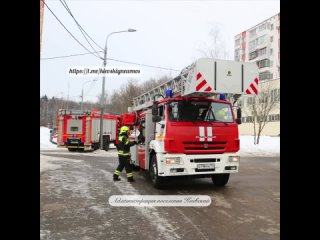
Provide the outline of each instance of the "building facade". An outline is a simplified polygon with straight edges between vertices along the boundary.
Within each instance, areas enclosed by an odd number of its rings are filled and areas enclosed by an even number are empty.
[[[271,109],[267,117],[266,123],[260,135],[275,136],[280,136],[280,78],[266,81],[259,82],[258,87],[258,95],[260,91],[260,96],[261,97],[257,98],[253,95],[245,95],[241,96],[239,100],[242,110],[242,124],[239,125],[239,131],[240,135],[254,135],[254,122],[253,124],[255,114],[252,114],[253,109],[252,105],[255,104],[258,109],[264,108],[267,110],[259,110],[263,113],[268,111],[269,106]],[[262,94],[268,93],[268,103],[258,103],[257,101],[263,100]],[[257,120],[256,122],[256,129],[258,129]]]
[[[234,39],[235,41],[235,46],[234,57],[235,61],[254,62],[259,66],[259,81],[260,91],[266,85],[271,86],[269,93],[274,97],[280,98],[280,13],[275,15],[252,27],[236,35]],[[243,122],[239,127],[240,134],[245,135],[253,135],[254,132],[253,127],[253,118],[251,113],[250,115],[250,105],[254,100],[253,96],[247,95],[241,97],[240,101],[243,109]],[[276,108],[271,111],[268,117],[268,122],[262,132],[262,135],[270,135],[274,136],[280,134],[280,101]]]
[[[43,21],[44,6],[44,2],[41,0],[40,1],[40,52],[41,54],[41,49],[42,37]]]

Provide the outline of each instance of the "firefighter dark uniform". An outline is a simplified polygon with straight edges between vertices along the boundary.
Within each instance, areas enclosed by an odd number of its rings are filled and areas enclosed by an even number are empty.
[[[129,128],[125,126],[122,126],[120,130],[120,135],[118,139],[118,143],[117,147],[119,160],[119,164],[116,170],[114,170],[113,180],[117,181],[120,180],[119,176],[123,169],[124,167],[125,169],[127,174],[127,178],[129,182],[134,182],[132,168],[130,162],[130,147],[138,143],[136,142],[130,142],[128,139],[128,134]]]

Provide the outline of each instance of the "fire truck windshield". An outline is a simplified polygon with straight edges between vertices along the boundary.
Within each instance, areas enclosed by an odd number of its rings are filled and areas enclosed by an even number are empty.
[[[234,121],[231,108],[229,104],[216,102],[204,101],[173,101],[168,104],[169,120],[173,122],[232,122]]]

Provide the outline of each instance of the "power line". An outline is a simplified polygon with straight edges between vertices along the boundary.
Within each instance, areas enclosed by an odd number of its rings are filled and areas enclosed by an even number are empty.
[[[60,56],[55,57],[43,58],[39,58],[42,60],[48,60],[53,59],[64,58],[78,56],[92,54],[90,53],[83,53],[81,54],[75,54]],[[102,51],[96,51],[99,52],[104,52]]]
[[[177,71],[182,71],[180,70],[174,69],[161,67],[157,66],[155,66],[143,64],[131,62],[119,60],[111,58],[107,58],[107,60],[109,60],[119,62],[131,64],[147,67],[160,69],[164,70]],[[82,54],[77,54],[61,56],[45,58],[41,58],[41,60],[48,60],[62,58],[77,56],[86,55],[91,53],[84,53]],[[101,52],[103,51],[99,51],[97,52]]]
[[[83,28],[80,24],[78,24],[78,22],[74,19],[77,23],[78,25],[88,37],[89,37],[92,42],[96,44],[96,46],[97,46],[102,50],[104,51],[104,48],[103,48],[93,40],[90,36]],[[66,5],[66,6],[70,12],[70,14],[72,14],[70,9],[67,4],[65,0],[64,1]]]
[[[94,42],[96,42],[92,40],[92,39],[86,32],[78,22],[73,15],[70,8],[68,6],[65,0],[60,0],[60,1],[63,6],[67,11],[71,17],[72,17],[80,31],[83,36],[94,52],[98,52],[97,51],[91,44],[87,38],[84,33],[85,32],[88,37]],[[98,53],[97,55],[101,58],[102,58]]]
[[[114,59],[110,58],[106,58],[109,60],[118,62],[127,63],[135,65],[143,66],[152,68],[156,68],[166,70],[179,71],[179,72],[182,70],[170,69],[172,68],[167,68],[156,66],[149,65],[137,63],[125,61]]]
[[[96,57],[98,56],[94,55],[94,53],[89,50],[75,37],[73,35],[64,25],[60,20],[49,7],[46,3],[46,2],[42,0],[45,5],[48,9],[54,16],[59,22],[63,27],[74,39],[76,41],[85,49],[90,53]],[[102,59],[99,57],[98,57],[98,58]]]

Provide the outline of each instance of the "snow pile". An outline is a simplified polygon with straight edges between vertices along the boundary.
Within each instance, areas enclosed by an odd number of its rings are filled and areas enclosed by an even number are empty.
[[[46,127],[40,127],[40,148],[41,150],[52,149],[56,149],[57,147],[58,146],[50,142],[50,129]]]
[[[240,136],[240,150],[239,152],[241,156],[274,156],[280,154],[280,137],[260,136],[260,142],[258,145],[254,145],[254,140],[253,136]],[[40,149],[43,150],[57,149],[57,145],[50,142],[50,129],[46,127],[40,127]],[[116,156],[118,154],[113,150],[115,150],[115,146],[112,144],[110,144],[110,150],[112,149],[113,151],[107,151],[99,150],[92,152],[93,155],[112,155]]]
[[[258,145],[254,145],[254,137],[252,136],[240,136],[240,150],[239,152],[241,156],[272,156],[279,155],[280,153],[280,137],[260,136],[260,140]]]

